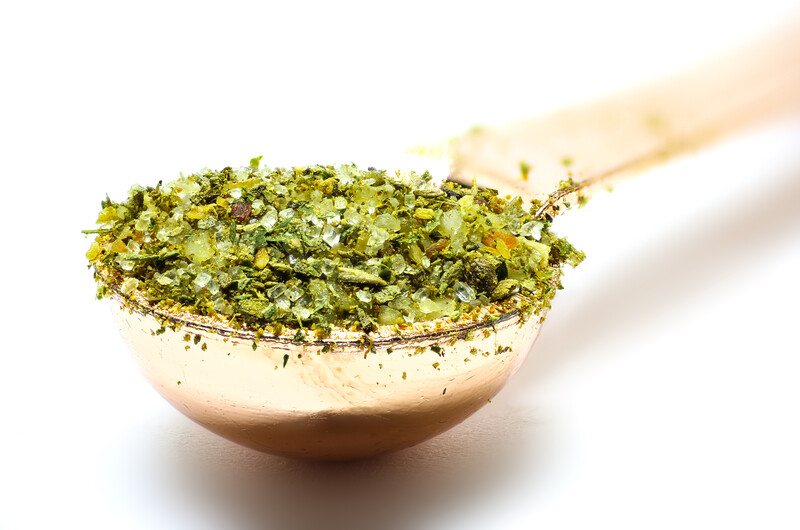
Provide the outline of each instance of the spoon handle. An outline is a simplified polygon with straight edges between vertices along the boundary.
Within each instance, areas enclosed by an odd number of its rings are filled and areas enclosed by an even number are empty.
[[[560,181],[571,176],[581,185],[605,184],[623,175],[627,175],[770,117],[800,110],[800,23],[795,22],[741,49],[689,71],[597,101],[545,116],[507,125],[473,131],[455,141],[452,150],[452,179],[469,184],[475,176],[481,185],[496,188],[505,193],[542,197],[556,189]],[[521,163],[530,165],[528,180],[523,179]]]

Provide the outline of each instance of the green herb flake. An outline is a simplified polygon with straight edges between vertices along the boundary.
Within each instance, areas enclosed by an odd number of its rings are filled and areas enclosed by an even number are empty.
[[[347,267],[338,267],[338,278],[340,282],[348,284],[360,285],[381,286],[387,285],[387,282],[379,276],[358,269]]]
[[[258,170],[260,166],[261,161],[263,157],[263,155],[261,155],[250,159],[249,165],[250,169],[254,170]]]
[[[522,180],[527,181],[529,180],[529,174],[531,170],[531,166],[525,161],[521,161],[519,165],[520,169],[520,172]]]

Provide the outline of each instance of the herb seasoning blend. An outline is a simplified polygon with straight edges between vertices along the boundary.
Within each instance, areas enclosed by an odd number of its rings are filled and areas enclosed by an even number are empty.
[[[318,166],[272,169],[260,167],[260,159],[253,159],[248,168],[207,170],[152,187],[134,186],[124,202],[103,201],[96,229],[84,231],[96,235],[86,255],[95,272],[100,297],[112,293],[164,310],[210,316],[228,325],[265,334],[294,334],[299,341],[309,332],[318,337],[327,335],[334,327],[372,332],[380,326],[392,326],[398,332],[424,321],[457,322],[515,310],[526,316],[545,311],[559,286],[563,264],[577,265],[585,256],[549,230],[551,218],[539,200],[527,204],[520,198],[501,198],[495,191],[448,182],[440,187],[432,187],[430,174],[395,174],[372,168]]]

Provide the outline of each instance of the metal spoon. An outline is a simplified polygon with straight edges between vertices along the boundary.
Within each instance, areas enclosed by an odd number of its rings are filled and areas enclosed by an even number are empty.
[[[354,459],[412,446],[456,425],[489,401],[521,365],[540,330],[543,314],[523,322],[512,312],[477,324],[429,323],[402,337],[385,330],[374,334],[374,350],[365,348],[361,334],[339,330],[323,342],[295,342],[291,337],[257,338],[249,333],[226,328],[218,322],[191,315],[160,314],[141,303],[116,293],[114,308],[121,330],[149,381],[178,410],[213,432],[254,449],[290,457],[324,459]],[[570,195],[647,166],[772,115],[800,107],[800,29],[796,26],[694,71],[596,103],[535,120],[470,133],[453,143],[451,178],[469,182],[475,176],[481,185],[516,194],[550,198],[553,207]],[[574,186],[551,195],[564,177],[574,177]],[[520,177],[520,162],[532,166],[528,181]],[[165,320],[174,325],[160,331]]]

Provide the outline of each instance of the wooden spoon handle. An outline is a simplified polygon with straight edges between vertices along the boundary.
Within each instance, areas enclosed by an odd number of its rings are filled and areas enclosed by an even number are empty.
[[[769,117],[800,109],[800,24],[794,23],[742,49],[688,72],[602,100],[542,117],[508,125],[477,130],[455,140],[452,150],[452,179],[468,183],[475,177],[481,185],[496,188],[505,193],[542,197],[556,189],[559,182],[571,176],[580,184],[593,185],[622,175],[626,175]],[[529,178],[525,181],[520,168],[522,162],[530,166]]]

